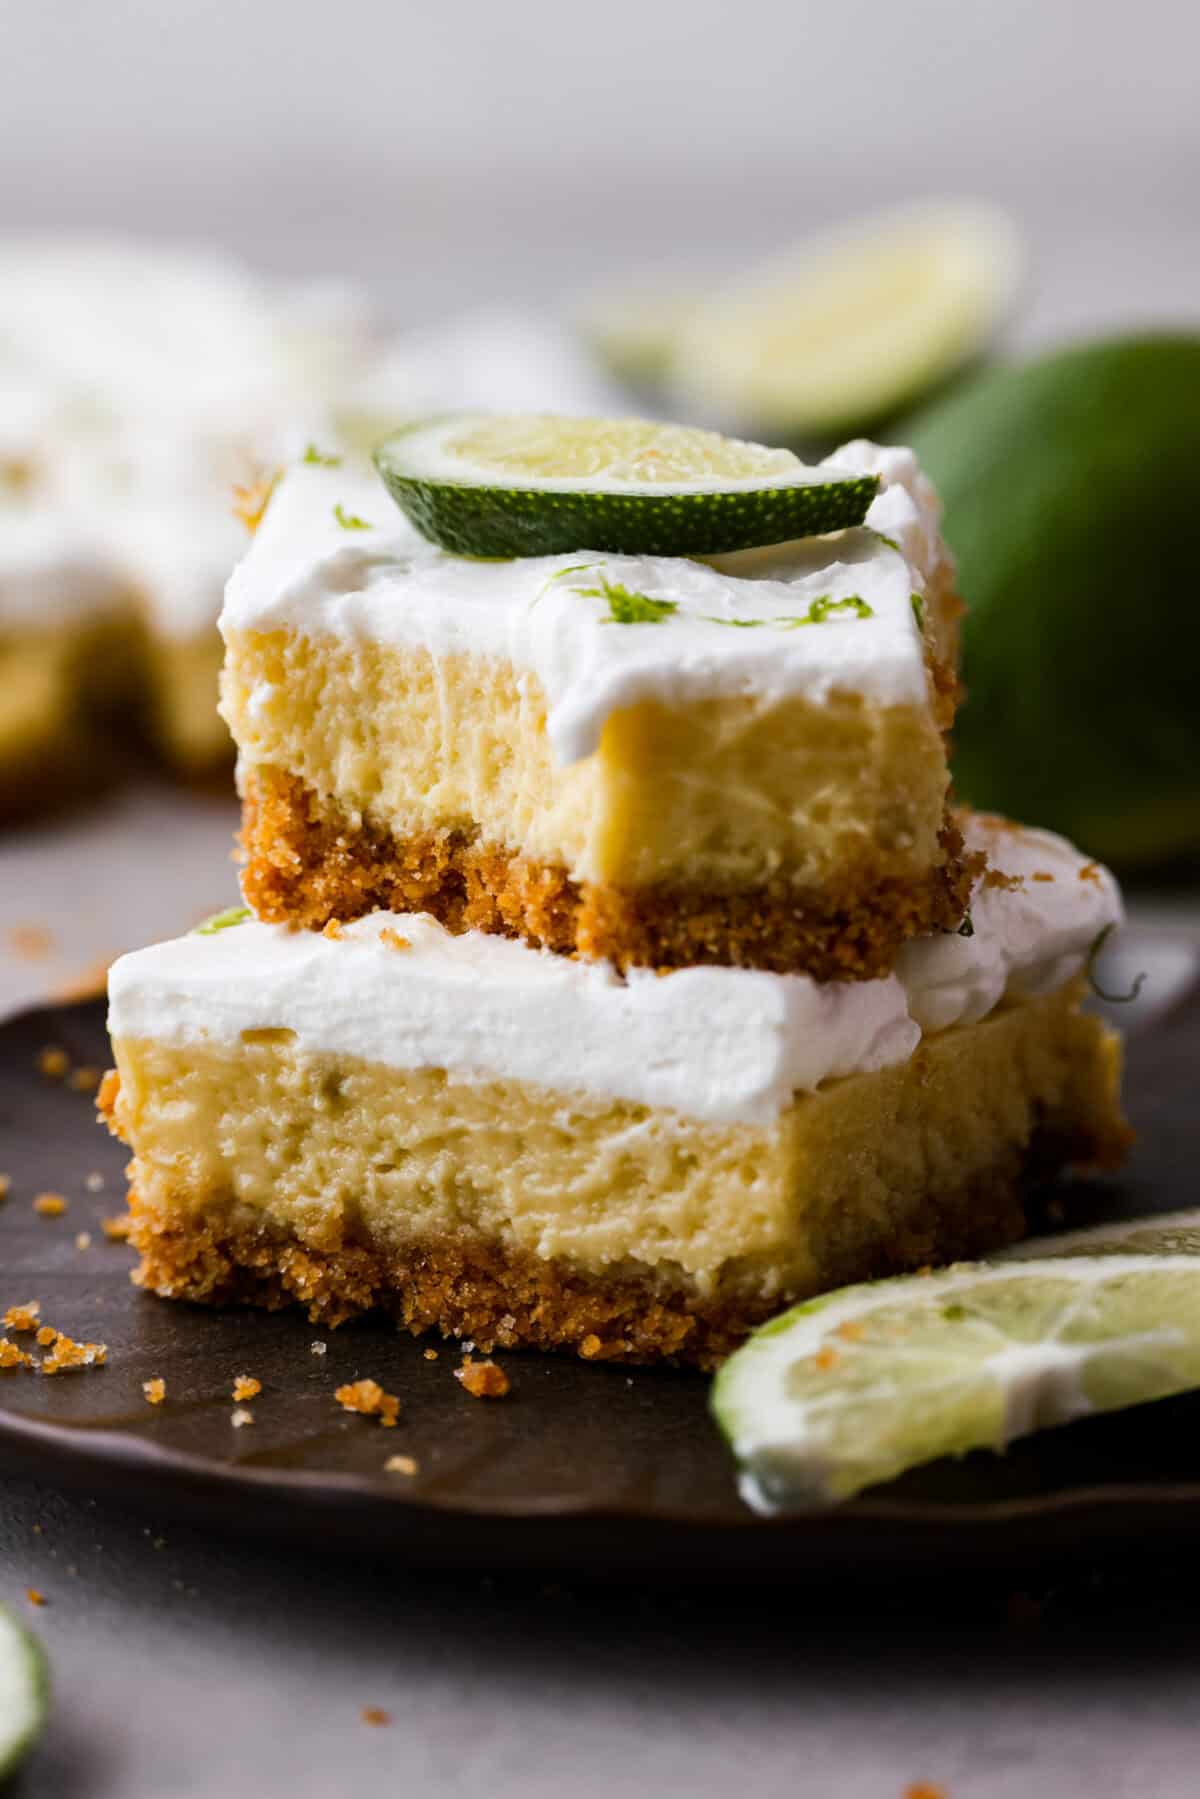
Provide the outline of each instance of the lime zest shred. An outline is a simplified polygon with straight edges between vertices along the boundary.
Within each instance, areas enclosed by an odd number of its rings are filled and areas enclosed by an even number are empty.
[[[193,934],[210,935],[241,924],[251,917],[251,908],[244,906],[233,906],[212,915],[193,928]]]
[[[678,611],[678,602],[655,598],[630,589],[621,583],[602,578],[599,588],[580,590],[582,597],[596,597],[607,601],[610,617],[605,621],[628,625],[643,623],[661,623]]]
[[[919,631],[923,634],[925,618],[925,604],[923,596],[915,592],[911,592],[910,598],[913,614]]]
[[[829,594],[817,596],[810,604],[805,615],[779,615],[761,618],[733,618],[714,615],[700,615],[707,622],[737,628],[773,627],[779,629],[796,629],[825,622],[832,613],[851,612],[855,618],[864,619],[874,617],[874,609],[858,595],[850,595],[836,601]]]
[[[343,459],[340,455],[322,452],[315,443],[310,442],[306,447],[303,453],[302,460],[304,464],[333,468],[341,466]]]
[[[1130,1004],[1138,999],[1148,978],[1148,972],[1144,970],[1137,974],[1129,991],[1123,994],[1110,993],[1100,986],[1095,971],[1095,965],[1116,927],[1116,923],[1110,922],[1100,930],[1090,946],[1085,965],[1084,974],[1093,995],[1108,1004]]]
[[[898,553],[902,553],[898,542],[888,535],[875,529],[874,534],[879,541],[892,550]]]
[[[342,503],[338,502],[333,509],[336,520],[343,529],[350,530],[368,530],[373,528],[370,522],[355,514],[347,512]]]

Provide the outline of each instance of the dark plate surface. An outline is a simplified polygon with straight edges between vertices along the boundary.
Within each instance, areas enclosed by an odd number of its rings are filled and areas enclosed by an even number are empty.
[[[99,1221],[122,1210],[124,1151],[94,1124],[91,1099],[37,1072],[38,1050],[60,1044],[76,1064],[106,1065],[103,1008],[97,1002],[27,1013],[0,1027],[0,1167],[12,1183],[0,1213],[0,1307],[37,1297],[45,1319],[76,1338],[108,1343],[108,1367],[54,1378],[0,1372],[0,1467],[23,1468],[64,1485],[244,1532],[469,1568],[533,1567],[543,1572],[818,1578],[976,1564],[1025,1565],[1043,1558],[1149,1553],[1200,1535],[1200,1396],[1046,1434],[1016,1446],[1008,1456],[934,1465],[833,1514],[764,1522],[739,1502],[725,1448],[708,1419],[704,1378],[674,1370],[621,1370],[529,1354],[504,1357],[514,1388],[504,1402],[473,1402],[452,1378],[459,1354],[448,1344],[429,1362],[422,1345],[371,1322],[319,1333],[299,1314],[215,1313],[147,1298],[129,1284],[130,1251],[104,1238]],[[1129,1104],[1141,1143],[1121,1180],[1070,1191],[1100,1217],[1157,1212],[1196,1203],[1195,1171],[1200,1162],[1200,1001],[1195,986],[1143,1017],[1129,1044]],[[370,1375],[403,1398],[402,1421],[393,1432],[342,1412],[331,1395],[338,1384]],[[232,1378],[245,1371],[264,1382],[251,1426],[233,1428]],[[65,1194],[70,1210],[58,1219],[35,1215],[30,1200],[43,1189]],[[383,1474],[383,1461],[398,1452],[418,1459],[415,1478]],[[141,1383],[159,1375],[168,1383],[166,1404],[147,1406]],[[99,1172],[105,1189],[89,1191],[87,1176]],[[318,1335],[329,1345],[321,1357],[309,1348]]]

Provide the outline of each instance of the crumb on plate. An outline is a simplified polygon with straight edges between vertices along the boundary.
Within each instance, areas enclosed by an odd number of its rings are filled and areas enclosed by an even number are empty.
[[[477,1362],[468,1357],[459,1368],[454,1370],[454,1376],[471,1396],[479,1399],[504,1397],[509,1393],[511,1384],[507,1375],[496,1363],[490,1360]]]
[[[377,1416],[384,1428],[392,1428],[396,1424],[400,1409],[399,1397],[386,1392],[378,1382],[369,1377],[345,1384],[336,1389],[334,1397],[345,1410],[365,1416]]]

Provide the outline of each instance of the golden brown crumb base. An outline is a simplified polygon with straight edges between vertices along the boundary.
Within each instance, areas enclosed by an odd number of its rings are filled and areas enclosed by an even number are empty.
[[[638,890],[575,883],[561,866],[538,862],[451,829],[400,840],[382,826],[352,823],[335,803],[324,801],[292,774],[269,766],[250,771],[245,779],[242,842],[246,899],[261,919],[313,930],[377,910],[429,912],[451,931],[477,930],[512,937],[561,953],[608,959],[618,966],[678,967],[706,963],[806,973],[818,980],[874,979],[889,972],[904,941],[960,924],[984,859],[966,852],[957,824],[948,812],[941,836],[942,861],[920,879],[849,880],[846,890],[799,893],[784,881],[725,895],[659,886]]]
[[[382,1309],[416,1336],[432,1330],[472,1340],[485,1355],[497,1348],[570,1349],[585,1359],[644,1363],[667,1359],[711,1369],[758,1325],[793,1301],[845,1284],[987,1253],[1021,1238],[1042,1208],[1036,1182],[1066,1164],[1096,1157],[1095,1142],[1042,1133],[1028,1149],[958,1192],[933,1195],[886,1240],[865,1250],[860,1233],[848,1228],[845,1243],[829,1242],[821,1280],[804,1292],[765,1295],[735,1280],[705,1293],[678,1270],[669,1275],[627,1263],[596,1277],[562,1260],[549,1260],[490,1241],[445,1237],[399,1249],[377,1243],[318,1250],[244,1212],[159,1216],[130,1193],[130,1239],[142,1257],[133,1279],[160,1297],[273,1309],[303,1304],[311,1321],[332,1328],[364,1312]]]

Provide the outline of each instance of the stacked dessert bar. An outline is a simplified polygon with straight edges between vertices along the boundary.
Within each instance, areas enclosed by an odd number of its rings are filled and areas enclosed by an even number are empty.
[[[167,1297],[303,1306],[325,1325],[383,1306],[414,1331],[434,1329],[488,1346],[570,1347],[588,1358],[717,1362],[755,1325],[793,1300],[845,1282],[994,1249],[1024,1232],[1032,1179],[1069,1164],[1114,1164],[1124,1149],[1117,1039],[1080,1006],[1089,954],[1121,915],[1113,878],[1058,837],[953,809],[946,746],[956,702],[958,601],[935,496],[909,453],[856,442],[804,477],[858,488],[862,523],[716,554],[590,549],[591,530],[500,557],[485,530],[476,556],[396,479],[392,490],[328,458],[288,469],[226,594],[223,710],[239,748],[246,910],[115,964],[110,1019],[119,1076],[105,1091],[111,1122],[132,1148],[132,1230],[143,1285]],[[693,434],[647,429],[638,475]],[[557,492],[574,505],[577,463],[566,452]]]

